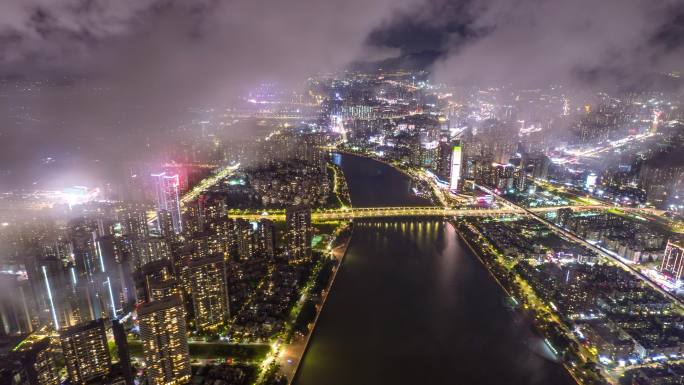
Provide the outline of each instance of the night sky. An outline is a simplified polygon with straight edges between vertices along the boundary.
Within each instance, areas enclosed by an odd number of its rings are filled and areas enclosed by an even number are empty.
[[[296,88],[311,74],[350,68],[402,67],[428,70],[432,81],[459,84],[497,85],[513,83],[526,87],[559,84],[596,89],[604,87],[648,87],[657,83],[659,74],[682,70],[684,59],[684,7],[679,0],[356,0],[334,1],[308,0],[277,1],[255,0],[210,1],[134,0],[8,0],[0,4],[0,156],[4,168],[60,152],[66,148],[92,151],[106,157],[137,149],[116,147],[117,138],[131,134],[150,139],[185,118],[188,109],[220,106],[256,84],[267,80]],[[36,80],[50,86],[37,88]]]

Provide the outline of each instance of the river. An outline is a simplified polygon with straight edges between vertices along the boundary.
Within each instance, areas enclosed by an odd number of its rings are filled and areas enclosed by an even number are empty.
[[[506,307],[502,292],[475,257],[465,248],[451,225],[439,220],[390,219],[357,221],[348,251],[318,322],[296,379],[295,385],[376,385],[381,384],[404,385],[441,384],[486,385],[564,385],[573,383],[561,366],[551,360],[542,340],[533,334],[527,324],[521,321]],[[343,170],[348,181],[352,202],[356,207],[414,205],[428,205],[426,201],[411,194],[410,183],[406,176],[381,163],[349,155],[335,155],[334,160]]]

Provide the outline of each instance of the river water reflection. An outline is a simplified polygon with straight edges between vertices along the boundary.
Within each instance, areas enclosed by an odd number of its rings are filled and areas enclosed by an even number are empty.
[[[503,294],[476,259],[462,244],[452,226],[439,220],[387,219],[356,222],[350,247],[319,321],[295,383],[299,385],[441,384],[488,385],[569,384],[573,383],[561,366],[548,359],[543,342],[537,337],[504,306]],[[348,179],[353,204],[358,207],[412,205],[427,205],[425,201],[411,195],[409,182],[405,176],[378,162],[348,155],[335,156]]]

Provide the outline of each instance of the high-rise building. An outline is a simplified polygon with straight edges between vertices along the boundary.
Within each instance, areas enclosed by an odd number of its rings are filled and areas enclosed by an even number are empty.
[[[163,259],[171,259],[171,249],[168,242],[163,238],[147,238],[147,239],[136,242],[135,247],[135,255],[132,259],[132,270],[137,270],[148,263]]]
[[[171,224],[175,234],[180,234],[182,231],[182,223],[180,205],[180,182],[178,174],[170,175],[165,172],[151,175],[155,180],[155,187],[157,202],[158,221],[161,229],[161,222],[168,223],[163,219],[170,219]]]
[[[450,169],[449,176],[450,191],[455,192],[460,188],[459,184],[461,176],[462,158],[462,153],[461,146],[460,142],[456,142],[451,145],[452,149],[452,153],[450,161]]]
[[[117,215],[122,226],[123,234],[133,239],[145,239],[149,234],[146,213],[144,209],[128,209],[124,210]]]
[[[542,154],[531,162],[533,162],[533,178],[536,179],[547,180],[548,178],[549,169],[551,162],[550,158],[547,156]]]
[[[291,206],[286,209],[286,219],[287,231],[286,235],[287,241],[287,250],[291,257],[295,259],[302,259],[309,258],[311,254],[312,228],[311,221],[311,209],[306,206]]]
[[[41,324],[51,324],[56,330],[73,324],[72,314],[69,302],[66,298],[67,291],[62,289],[67,285],[64,265],[61,260],[53,256],[47,257],[28,257],[25,262],[28,276],[37,308]]]
[[[587,175],[585,183],[585,189],[591,191],[592,191],[596,188],[598,176],[594,173],[593,172],[588,175]]]
[[[212,220],[209,225],[209,231],[211,235],[212,241],[218,249],[218,252],[228,255],[237,247],[237,240],[235,236],[235,224],[233,220],[229,218],[222,218],[217,220]]]
[[[562,227],[567,226],[573,214],[573,210],[570,208],[561,208],[556,211],[556,216],[555,223]]]
[[[251,223],[244,219],[240,218],[235,220],[235,233],[237,248],[238,256],[242,259],[250,259],[254,254],[254,229]]]
[[[676,285],[678,284],[684,270],[684,247],[681,243],[677,243],[670,240],[667,244],[660,269],[660,272],[667,277],[670,282]]]
[[[522,192],[525,191],[526,183],[526,174],[524,170],[525,169],[519,169],[515,172],[514,181],[515,187],[518,191]]]
[[[453,149],[449,143],[444,142],[440,142],[437,148],[437,157],[435,167],[435,173],[439,179],[445,182],[445,183],[449,183],[451,174],[451,158],[453,153]]]
[[[110,235],[97,238],[95,242],[96,248],[96,254],[100,263],[100,271],[98,275],[98,281],[102,282],[103,288],[103,296],[106,300],[106,304],[107,314],[110,319],[116,318],[117,311],[122,310],[125,305],[134,301],[134,288],[129,286],[130,266],[129,262],[124,264],[124,252],[123,247],[118,239]]]
[[[489,184],[500,191],[505,192],[510,190],[514,187],[515,177],[515,169],[512,165],[508,164],[504,165],[500,164],[493,165],[491,179]]]
[[[20,377],[19,381],[15,381],[15,383],[30,385],[60,385],[60,379],[59,370],[51,350],[49,337],[36,340],[25,340],[19,348],[11,353],[6,359],[9,365],[15,366],[14,371],[14,377]]]
[[[266,219],[260,219],[258,227],[258,243],[260,251],[267,257],[272,258],[275,256],[275,238],[276,240],[275,227],[273,221]]]
[[[108,374],[111,366],[111,358],[109,352],[105,331],[105,324],[103,319],[98,319],[73,326],[60,331],[60,339],[69,378],[73,384],[84,384],[90,380]]]
[[[150,385],[184,385],[190,380],[191,372],[186,330],[185,313],[180,296],[173,296],[164,299],[143,304],[138,311],[138,317],[146,365],[147,378]]]
[[[142,300],[148,302],[154,299],[159,299],[153,295],[153,287],[155,287],[162,283],[169,281],[174,281],[175,276],[172,263],[167,259],[162,259],[147,263],[136,273],[136,277],[138,297]]]
[[[171,279],[160,281],[156,279],[148,281],[148,301],[160,300],[171,296],[178,295],[182,295],[181,286],[176,278],[171,278]]]
[[[229,313],[229,307],[227,273],[227,267],[222,255],[212,256],[189,262],[189,272],[192,289],[192,300],[194,309],[195,321],[195,326],[198,331],[202,331],[214,329],[220,326],[228,319]]]
[[[20,279],[20,275],[12,273],[0,273],[0,287],[6,288],[0,292],[0,335],[10,335],[27,334],[33,331],[33,323],[37,316],[34,305],[35,303],[30,296],[31,291],[30,282],[24,279]]]
[[[440,180],[447,184],[448,184],[449,190],[455,192],[459,190],[460,185],[459,185],[462,173],[463,154],[460,141],[456,141],[454,142],[440,142],[437,148],[437,157],[434,168],[435,173]]]
[[[521,192],[525,191],[525,188],[527,184],[527,154],[523,152],[519,159],[519,163],[517,169],[515,177],[515,186],[517,190]]]
[[[116,319],[112,321],[112,331],[116,344],[119,361],[119,366],[121,369],[121,373],[126,385],[134,385],[134,378],[133,371],[126,333],[123,323],[119,320]]]

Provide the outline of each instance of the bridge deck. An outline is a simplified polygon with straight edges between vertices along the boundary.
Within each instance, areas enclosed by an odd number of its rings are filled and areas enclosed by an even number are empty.
[[[493,209],[459,208],[446,208],[435,206],[428,207],[372,207],[348,208],[314,211],[312,215],[312,220],[337,220],[357,218],[409,217],[443,217],[466,216],[489,216],[519,214],[526,214],[525,210],[521,208],[505,207]],[[275,220],[283,220],[285,216],[283,210],[268,212],[229,213],[228,216],[232,218],[241,218],[254,220],[266,217]],[[535,212],[547,212],[565,208],[570,208],[576,211],[599,210],[611,209],[615,207],[604,205],[585,205],[583,206],[563,206],[530,208],[529,211]],[[626,211],[638,211],[644,209],[620,207],[620,209]]]

